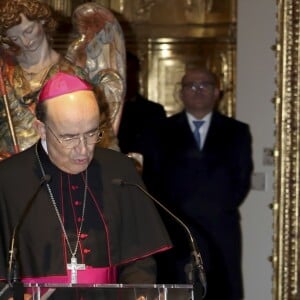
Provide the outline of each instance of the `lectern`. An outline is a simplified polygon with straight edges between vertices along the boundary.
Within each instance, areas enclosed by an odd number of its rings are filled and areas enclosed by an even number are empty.
[[[156,284],[152,285],[148,284],[91,284],[87,285],[81,284],[25,284],[25,289],[33,295],[33,300],[42,300],[51,299],[51,296],[56,296],[62,299],[67,300],[83,299],[92,300],[104,299],[107,300],[194,300],[193,285],[163,284]]]

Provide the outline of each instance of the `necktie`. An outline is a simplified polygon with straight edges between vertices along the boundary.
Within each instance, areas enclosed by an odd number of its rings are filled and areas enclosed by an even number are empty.
[[[193,121],[194,125],[195,125],[195,129],[193,133],[194,135],[194,137],[196,141],[199,148],[200,150],[201,148],[201,139],[200,130],[199,132],[200,127],[204,124],[205,121]]]

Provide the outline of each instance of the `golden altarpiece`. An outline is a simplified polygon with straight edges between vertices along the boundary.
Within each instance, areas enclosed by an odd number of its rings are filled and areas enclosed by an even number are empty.
[[[100,0],[94,1],[112,10],[117,16],[124,31],[127,49],[137,54],[140,59],[142,67],[141,82],[142,93],[150,99],[163,104],[169,116],[180,109],[180,104],[176,96],[176,84],[180,79],[186,67],[197,65],[204,65],[215,71],[220,76],[223,95],[220,109],[228,115],[235,116],[236,42],[236,14],[237,0]],[[275,168],[274,201],[272,205],[273,213],[274,245],[271,259],[273,266],[273,299],[280,300],[300,299],[299,260],[300,256],[299,241],[299,197],[300,188],[299,184],[300,156],[300,75],[299,71],[300,51],[300,0],[277,0],[277,39],[273,49],[277,59],[276,79],[277,89],[274,97],[276,132],[276,143],[274,148]],[[78,5],[88,1],[72,0],[44,0],[53,6],[63,17],[67,28],[68,21],[74,8]],[[64,51],[66,42],[73,37],[66,31],[58,35],[54,43],[58,50]]]

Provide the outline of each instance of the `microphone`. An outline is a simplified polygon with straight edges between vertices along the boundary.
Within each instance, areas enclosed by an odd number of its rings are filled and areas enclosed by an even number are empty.
[[[12,287],[14,282],[15,283],[19,281],[20,281],[17,263],[16,264],[17,259],[16,257],[17,247],[15,246],[16,242],[16,236],[17,236],[22,225],[35,200],[43,185],[51,180],[51,176],[46,174],[42,177],[37,189],[26,205],[18,221],[13,230],[13,235],[12,233],[10,248],[9,252],[8,273],[8,283],[10,287]],[[22,298],[23,300],[23,295]]]
[[[202,257],[195,240],[190,230],[186,224],[158,200],[153,196],[144,188],[140,185],[136,183],[127,182],[118,178],[112,180],[112,185],[123,186],[133,186],[137,188],[141,191],[146,195],[158,205],[166,212],[177,222],[182,226],[188,235],[190,243],[192,260],[192,275],[187,278],[193,283],[197,290],[196,292],[201,293],[198,289],[202,289],[202,295],[198,295],[203,299],[206,295],[207,285],[205,272],[204,270]],[[199,286],[199,282],[203,286],[201,287]]]

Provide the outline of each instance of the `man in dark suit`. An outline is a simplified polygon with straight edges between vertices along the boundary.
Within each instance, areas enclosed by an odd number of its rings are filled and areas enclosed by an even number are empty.
[[[137,56],[130,52],[127,52],[126,59],[127,63],[126,76],[126,83],[127,81],[125,101],[118,133],[119,146],[122,152],[126,154],[131,153],[137,153],[142,155],[143,161],[143,178],[147,186],[150,187],[153,179],[153,153],[155,150],[151,141],[156,134],[156,130],[159,126],[160,123],[166,119],[166,113],[163,106],[161,104],[148,100],[139,93],[140,88],[139,81],[140,63]]]
[[[248,125],[223,115],[215,110],[220,93],[216,76],[206,69],[198,68],[187,71],[182,78],[180,96],[185,107],[183,111],[167,119],[166,123],[162,131],[161,166],[161,187],[162,193],[161,200],[178,216],[189,226],[197,242],[203,258],[208,283],[206,300],[239,300],[243,298],[243,290],[241,266],[241,236],[239,208],[248,193],[253,165],[252,161],[251,136]],[[185,283],[185,266],[190,260],[189,242],[187,236],[175,222],[164,216],[175,247],[171,257],[168,253],[159,260],[160,281]]]

